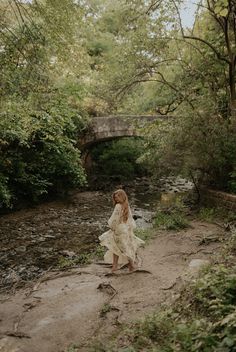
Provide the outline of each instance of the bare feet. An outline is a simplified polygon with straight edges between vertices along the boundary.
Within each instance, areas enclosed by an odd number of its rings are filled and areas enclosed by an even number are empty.
[[[118,262],[119,256],[118,256],[115,254],[113,254],[113,263],[111,272],[113,273],[118,270]]]
[[[134,264],[136,263],[131,262],[130,261],[128,265],[129,271],[130,272],[131,272],[137,269],[137,265]]]
[[[111,271],[113,273],[118,270],[118,266],[114,266],[113,264]]]

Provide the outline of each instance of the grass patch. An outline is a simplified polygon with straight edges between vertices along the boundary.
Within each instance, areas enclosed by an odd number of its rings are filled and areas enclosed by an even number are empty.
[[[189,226],[189,222],[183,214],[179,213],[166,213],[162,211],[162,212],[157,213],[157,214],[154,220],[154,226],[162,229],[169,230],[179,230],[190,227]]]
[[[198,212],[198,218],[201,220],[209,222],[213,222],[217,220],[225,221],[223,222],[225,223],[236,223],[236,213],[230,210],[224,209],[226,208],[216,207],[201,207]]]
[[[108,303],[104,303],[104,304],[101,309],[99,314],[101,318],[102,317],[105,317],[107,313],[111,311],[112,310],[112,306]]]
[[[147,242],[155,236],[155,229],[151,228],[147,228],[145,229],[137,228],[139,229],[135,229],[134,234],[138,237],[146,242]]]
[[[212,208],[202,207],[204,208],[200,208],[198,216],[199,216],[200,220],[203,220],[209,222],[215,221],[213,220],[217,217],[216,216],[217,213],[216,208]]]
[[[189,220],[187,219],[187,215],[189,212],[188,207],[184,204],[182,199],[178,198],[176,198],[171,205],[167,206],[161,206],[158,210],[155,217],[154,218],[154,227],[160,228],[166,230],[174,230],[176,231],[190,227],[189,226]]]
[[[63,269],[81,265],[85,265],[89,264],[95,259],[102,259],[105,253],[105,248],[99,245],[91,252],[87,253],[83,253],[75,256],[69,257],[60,256],[58,260],[57,267],[61,269]]]
[[[79,352],[79,347],[77,345],[73,344],[69,346],[65,351],[66,352]]]
[[[235,268],[229,268],[222,265],[210,269],[195,283],[184,289],[179,300],[172,307],[148,316],[143,320],[136,323],[131,326],[122,333],[123,339],[126,341],[125,346],[109,346],[103,350],[107,352],[126,352],[128,351],[139,352],[143,351],[148,352],[173,352],[177,351],[186,352],[194,352],[198,351],[205,352],[230,352],[236,351],[236,279]],[[119,340],[122,339],[120,335]]]
[[[89,253],[87,254],[82,254],[71,257],[68,257],[60,256],[58,260],[57,267],[63,269],[76,266],[79,265],[83,265],[91,263],[91,254]]]

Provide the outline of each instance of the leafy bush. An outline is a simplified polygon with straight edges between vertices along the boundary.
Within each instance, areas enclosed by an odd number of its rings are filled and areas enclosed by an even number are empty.
[[[216,209],[214,208],[209,208],[203,207],[205,208],[201,208],[199,212],[199,217],[201,220],[210,221],[210,222],[213,221],[213,220],[216,216]]]
[[[137,351],[174,352],[178,351],[185,352],[221,352],[223,351],[230,352],[236,351],[236,280],[235,267],[229,268],[222,265],[218,265],[209,269],[203,274],[199,280],[185,287],[180,297],[170,308],[159,311],[132,325],[128,328],[124,330],[123,334],[126,338],[127,344],[124,348],[117,348],[113,345],[103,349],[105,351],[116,351],[123,352],[128,351],[139,352]]]
[[[81,348],[75,344],[71,344],[66,350],[63,351],[66,352],[79,352],[79,348]]]
[[[228,183],[228,187],[229,191],[236,194],[236,171],[235,171],[230,174],[230,178]]]
[[[80,159],[80,153],[76,145],[77,136],[86,123],[85,115],[81,102],[86,87],[77,81],[81,71],[85,69],[85,57],[78,42],[77,32],[82,14],[80,8],[71,1],[66,1],[66,7],[61,6],[59,1],[34,3],[30,2],[16,2],[0,5],[3,14],[0,19],[1,25],[0,78],[0,208],[13,206],[23,200],[32,201],[37,201],[48,194],[64,193],[68,188],[84,184],[85,180],[85,174]],[[16,18],[15,13],[20,13],[21,21]],[[71,54],[80,51],[79,57]]]
[[[20,99],[14,102],[8,101],[2,106],[0,125],[0,156],[1,170],[0,187],[1,205],[8,207],[20,200],[25,199],[36,201],[49,192],[60,193],[65,192],[68,188],[84,184],[85,180],[85,174],[81,164],[80,153],[76,146],[76,137],[77,131],[83,128],[84,122],[76,110],[69,106],[64,96],[57,94],[56,97],[52,96],[52,99],[44,104],[44,109],[36,110],[35,105],[30,99],[24,102]]]
[[[163,212],[160,212],[159,214],[158,212],[154,220],[154,225],[157,227],[164,228],[162,229],[169,230],[177,230],[187,228],[189,225],[187,220],[184,216],[184,215],[179,213],[167,214]]]
[[[92,151],[92,159],[95,164],[95,172],[103,176],[108,178],[113,177],[117,179],[123,180],[127,180],[132,179],[136,176],[144,175],[145,169],[137,163],[137,159],[141,154],[143,146],[141,139],[125,138],[121,140],[103,143],[95,147]]]
[[[173,121],[163,122],[153,125],[153,128],[146,131],[146,150],[140,159],[151,171],[156,178],[163,176],[175,174],[194,178],[197,183],[204,184],[213,188],[234,192],[235,190],[235,175],[234,170],[236,162],[236,143],[235,132],[230,127],[229,122],[219,113],[205,103],[202,107],[201,113],[190,111],[187,116],[186,111],[178,111],[181,117],[177,117]],[[199,104],[204,104],[204,102],[199,102]]]
[[[167,230],[178,230],[186,228],[190,225],[186,217],[186,211],[185,207],[183,203],[177,199],[176,199],[175,203],[168,207],[160,207],[159,211],[157,211],[157,213],[154,219],[154,226],[160,228]]]
[[[6,207],[10,207],[12,198],[12,196],[10,192],[7,184],[8,182],[8,178],[5,176],[1,174],[0,175],[0,208],[5,206]]]

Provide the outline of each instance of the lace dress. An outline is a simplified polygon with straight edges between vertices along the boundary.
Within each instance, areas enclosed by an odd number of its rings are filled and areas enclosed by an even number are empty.
[[[138,247],[144,244],[144,241],[139,238],[135,236],[133,231],[136,226],[135,222],[129,209],[129,216],[126,223],[121,220],[122,210],[121,204],[116,204],[113,212],[108,222],[109,228],[111,229],[99,236],[100,244],[108,248],[108,250],[104,257],[104,261],[110,263],[113,261],[113,253],[119,256],[119,263],[127,263],[129,259],[135,261]]]

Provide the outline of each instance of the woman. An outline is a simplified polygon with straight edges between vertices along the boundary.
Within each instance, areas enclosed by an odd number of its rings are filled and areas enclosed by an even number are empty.
[[[128,263],[129,271],[133,271],[135,268],[135,262],[137,250],[140,245],[144,244],[144,241],[140,239],[134,235],[133,230],[136,226],[132,216],[128,201],[128,198],[124,190],[120,189],[113,193],[112,197],[115,207],[113,213],[108,221],[108,223],[110,230],[102,234],[99,238],[102,246],[106,246],[108,248],[108,252],[105,255],[104,260],[107,262],[111,261],[112,256],[112,273],[118,269],[118,261],[122,263]]]

